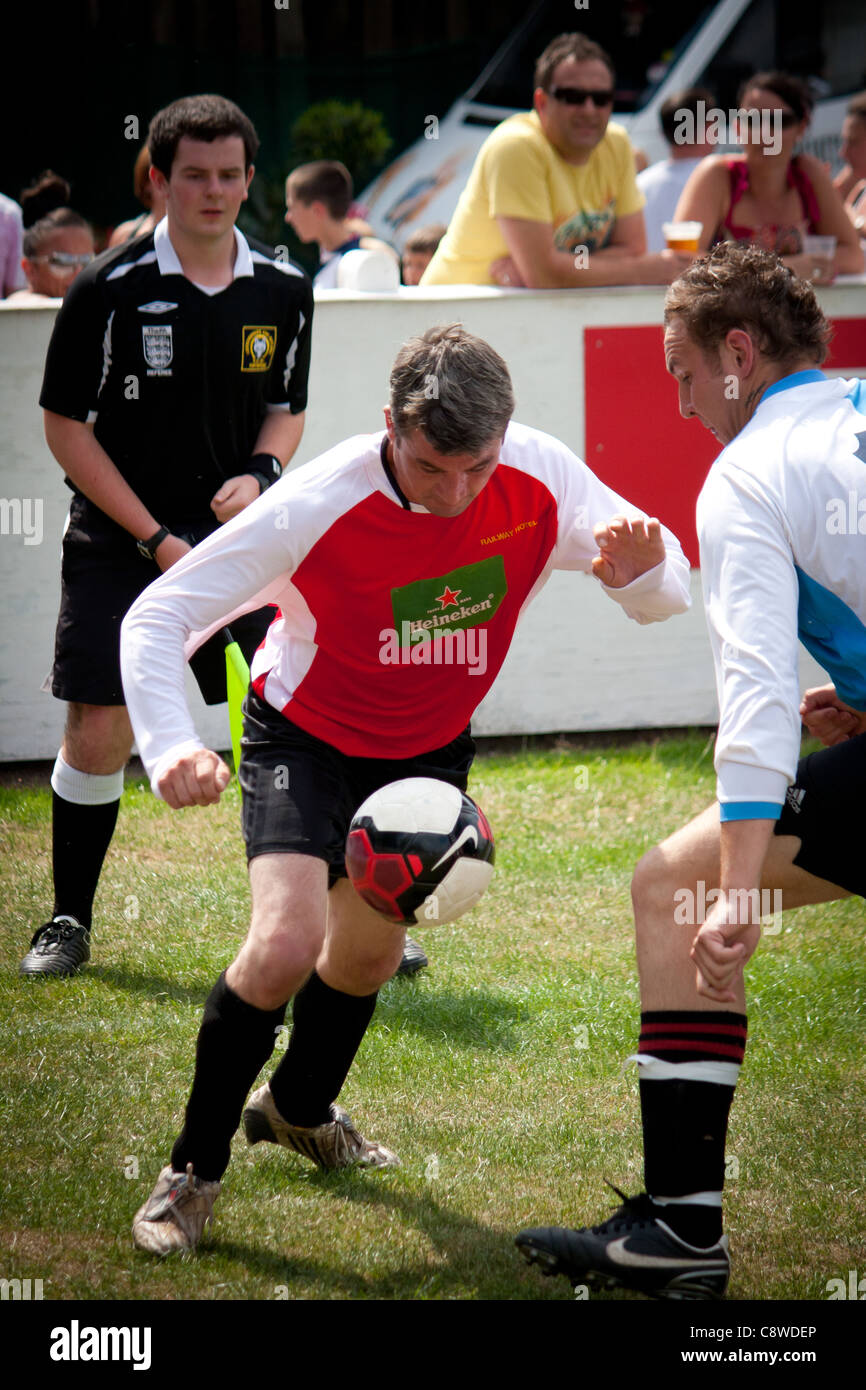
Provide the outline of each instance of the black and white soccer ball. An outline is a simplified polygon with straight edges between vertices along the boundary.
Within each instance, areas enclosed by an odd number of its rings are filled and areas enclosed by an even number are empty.
[[[408,778],[389,784],[373,793],[358,809],[352,820],[346,844],[346,865],[349,877],[361,897],[375,910],[396,923],[432,925],[454,921],[475,906],[490,883],[494,862],[494,837],[485,815],[471,798],[447,782],[429,778]]]

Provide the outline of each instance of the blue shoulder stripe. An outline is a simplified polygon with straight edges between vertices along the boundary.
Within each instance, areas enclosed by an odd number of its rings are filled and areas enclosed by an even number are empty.
[[[852,388],[847,394],[847,399],[851,400],[854,407],[860,414],[866,415],[866,379],[862,379],[858,378],[853,381]]]
[[[866,627],[844,601],[795,565],[799,588],[798,617],[798,636],[809,652],[830,674],[840,699],[858,709],[866,709]]]

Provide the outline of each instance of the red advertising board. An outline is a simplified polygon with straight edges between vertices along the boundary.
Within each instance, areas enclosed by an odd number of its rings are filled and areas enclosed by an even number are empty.
[[[692,566],[698,565],[698,546],[695,528],[695,503],[708,469],[721,449],[716,439],[696,420],[683,420],[679,415],[677,385],[665,369],[662,326],[635,326],[590,327],[584,329],[586,462],[604,481],[647,512],[660,518],[679,538]],[[825,369],[866,376],[866,318],[833,320],[834,336]]]

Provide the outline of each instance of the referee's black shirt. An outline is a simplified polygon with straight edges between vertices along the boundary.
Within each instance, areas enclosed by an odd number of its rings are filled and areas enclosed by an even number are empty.
[[[77,421],[94,421],[94,435],[139,498],[161,522],[170,526],[210,514],[210,500],[225,480],[245,471],[261,425],[269,407],[300,413],[306,406],[313,306],[311,283],[295,263],[278,261],[268,248],[247,240],[235,228],[236,252],[233,283],[209,294],[184,276],[163,220],[152,234],[101,256],[78,276],[59,311],[48,350],[40,406]]]

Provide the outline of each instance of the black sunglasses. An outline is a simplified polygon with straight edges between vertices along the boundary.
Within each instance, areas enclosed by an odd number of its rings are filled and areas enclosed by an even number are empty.
[[[550,91],[550,96],[556,100],[571,105],[583,105],[589,98],[598,109],[612,104],[614,99],[614,89],[594,90],[563,86],[555,88]]]
[[[762,108],[751,107],[744,108],[747,114],[753,111],[758,111],[762,119],[765,114],[772,116],[774,123],[777,119],[779,124],[783,129],[789,128],[799,123],[803,118],[794,111],[790,110],[783,110],[777,107],[769,108]]]

